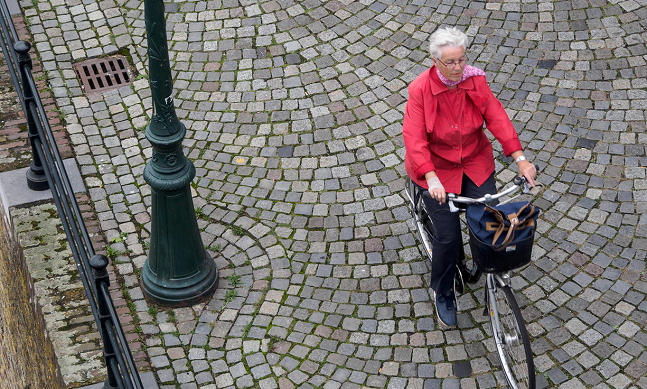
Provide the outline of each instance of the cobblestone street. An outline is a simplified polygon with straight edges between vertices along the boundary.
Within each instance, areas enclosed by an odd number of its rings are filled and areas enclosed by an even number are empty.
[[[496,1],[436,0],[223,0],[166,2],[169,48],[175,80],[177,114],[188,129],[183,149],[198,170],[192,186],[202,240],[220,270],[220,283],[211,301],[188,308],[170,309],[150,305],[144,298],[138,279],[149,247],[151,193],[142,172],[153,151],[143,135],[153,107],[146,68],[147,47],[142,0],[37,0],[20,2],[25,22],[84,181],[103,236],[101,250],[113,259],[115,293],[122,292],[121,312],[128,316],[128,331],[162,388],[359,389],[363,387],[397,389],[506,388],[488,318],[483,315],[484,278],[461,296],[458,329],[440,330],[428,291],[429,271],[406,202],[402,124],[408,84],[431,65],[427,38],[440,25],[456,26],[470,35],[469,63],[486,71],[489,85],[512,119],[528,158],[540,168],[535,203],[541,209],[532,264],[515,273],[512,283],[531,336],[539,388],[647,388],[647,177],[647,0]],[[124,54],[136,70],[133,84],[106,93],[85,95],[72,65],[90,57]],[[78,357],[59,360],[69,382],[78,386],[97,374],[96,338],[89,347],[74,346],[91,356],[81,372]],[[516,166],[495,141],[496,179],[503,187],[517,175]],[[43,267],[41,276],[50,282],[57,269]],[[81,321],[85,331],[96,326]]]

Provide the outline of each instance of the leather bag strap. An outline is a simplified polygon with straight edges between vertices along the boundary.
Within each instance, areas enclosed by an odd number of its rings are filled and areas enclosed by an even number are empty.
[[[529,203],[523,206],[515,213],[506,214],[498,209],[488,206],[486,206],[486,210],[493,213],[498,223],[492,222],[486,222],[486,230],[492,231],[495,230],[492,245],[495,246],[497,241],[505,231],[507,232],[503,242],[499,246],[505,246],[514,241],[515,230],[535,226],[534,219],[529,216],[534,215],[535,207]],[[521,220],[519,216],[526,211],[525,216]],[[510,226],[506,228],[505,219],[509,222]]]

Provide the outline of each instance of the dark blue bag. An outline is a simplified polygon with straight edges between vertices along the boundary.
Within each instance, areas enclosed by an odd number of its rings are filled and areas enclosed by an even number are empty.
[[[537,218],[541,211],[528,202],[516,202],[492,207],[480,204],[469,204],[466,211],[466,217],[470,233],[470,245],[474,262],[484,272],[501,272],[520,267],[530,262]]]

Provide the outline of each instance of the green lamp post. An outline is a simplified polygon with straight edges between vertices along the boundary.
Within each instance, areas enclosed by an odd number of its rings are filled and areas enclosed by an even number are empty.
[[[195,176],[195,166],[183,155],[182,144],[186,131],[185,126],[179,121],[175,112],[173,97],[173,84],[168,52],[163,0],[145,0],[145,20],[148,40],[149,72],[153,106],[153,115],[145,133],[153,148],[152,160],[145,166],[144,177],[152,191],[152,204],[150,250],[141,275],[144,293],[156,303],[173,306],[190,306],[209,297],[217,285],[218,273],[214,262],[204,249],[196,218],[189,185]]]

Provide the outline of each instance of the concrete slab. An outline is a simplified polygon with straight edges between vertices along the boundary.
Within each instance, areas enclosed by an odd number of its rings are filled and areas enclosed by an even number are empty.
[[[159,389],[158,385],[153,372],[146,372],[144,373],[140,373],[140,377],[142,381],[143,387],[147,389]],[[79,388],[81,389],[103,389],[104,383],[99,383],[89,386]]]
[[[21,10],[20,8],[17,0],[5,0],[6,3],[8,7],[9,11],[12,16],[21,14]]]
[[[28,167],[7,172],[0,173],[0,195],[7,214],[9,214],[9,208],[12,207],[44,200],[52,199],[52,195],[50,190],[40,191],[33,191],[27,187],[26,174]],[[66,170],[74,193],[85,192],[86,190],[78,168],[73,157],[63,161]]]

